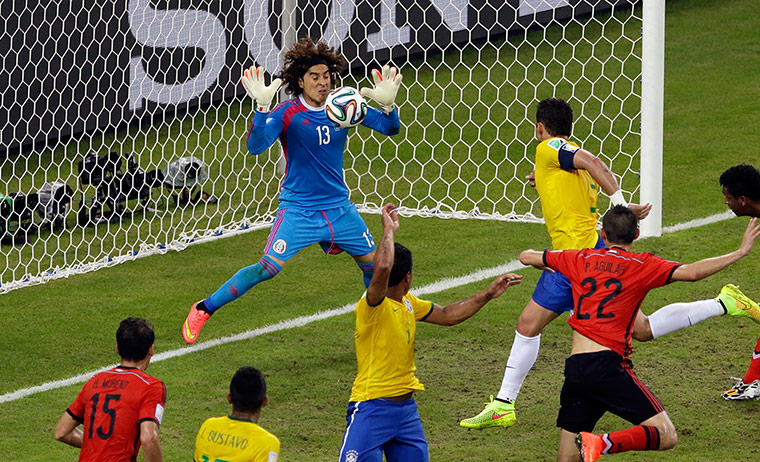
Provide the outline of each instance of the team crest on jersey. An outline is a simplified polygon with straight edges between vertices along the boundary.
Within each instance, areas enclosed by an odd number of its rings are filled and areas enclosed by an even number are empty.
[[[279,240],[275,241],[272,247],[273,251],[277,253],[278,254],[282,254],[286,251],[287,247],[287,243],[282,239],[277,239]]]
[[[346,454],[345,461],[348,462],[356,462],[358,459],[358,452],[354,450],[349,450]]]
[[[551,140],[546,144],[550,147],[556,150],[558,150],[563,146],[564,142],[563,140],[554,138],[556,139]]]
[[[409,313],[413,313],[413,308],[409,300],[405,299],[404,298],[404,302],[406,306]]]

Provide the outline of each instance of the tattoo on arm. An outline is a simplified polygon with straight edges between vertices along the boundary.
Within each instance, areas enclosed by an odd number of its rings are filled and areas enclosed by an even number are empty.
[[[386,251],[389,251],[390,249],[390,244],[389,240],[391,240],[386,236],[385,235],[382,239],[380,246]]]

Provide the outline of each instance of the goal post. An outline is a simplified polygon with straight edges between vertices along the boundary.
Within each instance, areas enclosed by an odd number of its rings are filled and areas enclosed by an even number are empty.
[[[14,289],[269,226],[274,218],[283,171],[279,143],[260,156],[248,155],[245,140],[254,110],[239,81],[243,68],[262,65],[269,80],[281,67],[284,52],[297,37],[311,36],[339,49],[350,65],[338,85],[369,86],[369,70],[388,63],[400,68],[405,80],[398,99],[403,132],[388,138],[361,126],[350,134],[344,160],[344,178],[358,210],[376,214],[383,203],[394,201],[405,216],[541,222],[540,202],[524,178],[533,167],[535,107],[539,100],[553,96],[569,100],[575,112],[574,139],[604,160],[617,177],[627,199],[653,202],[652,216],[642,223],[645,236],[659,234],[661,217],[663,2],[656,0],[316,0],[239,0],[170,2],[141,0],[114,0],[98,3],[71,0],[54,8],[47,4],[14,2],[0,20],[4,27],[0,109],[7,121],[0,132],[0,294]],[[606,196],[600,195],[600,211],[609,206]]]
[[[642,237],[662,235],[662,192],[664,93],[664,56],[665,34],[665,2],[656,0],[643,0],[642,52],[642,87],[641,110],[642,115],[641,140],[641,203],[652,203],[652,209],[649,216],[641,222],[641,233]]]

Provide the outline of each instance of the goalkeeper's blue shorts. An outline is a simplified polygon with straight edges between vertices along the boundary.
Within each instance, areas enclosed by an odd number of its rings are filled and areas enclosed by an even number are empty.
[[[561,314],[567,311],[572,311],[574,305],[573,300],[571,283],[565,276],[558,272],[543,271],[535,288],[532,297],[533,300],[542,307],[555,312]],[[605,248],[604,242],[600,237],[595,248]]]
[[[353,256],[360,256],[365,255],[375,250],[374,242],[369,230],[354,205],[350,204],[346,206],[324,210],[306,210],[289,207],[278,210],[276,218],[271,230],[263,254],[285,261],[289,259],[307,246],[318,243],[326,254],[336,254],[344,251]]]
[[[339,462],[382,462],[384,453],[387,462],[429,462],[428,445],[423,430],[416,403],[413,399],[397,402],[380,399],[348,403],[347,424],[343,438]]]

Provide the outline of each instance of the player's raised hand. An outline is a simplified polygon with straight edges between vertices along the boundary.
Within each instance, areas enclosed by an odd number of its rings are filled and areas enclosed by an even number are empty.
[[[653,206],[649,203],[641,205],[640,204],[628,203],[628,208],[633,211],[639,220],[646,218],[649,214]]]
[[[749,222],[746,229],[739,249],[742,254],[746,256],[750,253],[756,240],[760,234],[760,225],[757,225],[757,218],[752,218]]]
[[[257,105],[257,110],[261,112],[268,112],[271,102],[281,85],[281,79],[275,79],[267,86],[264,82],[264,72],[261,66],[255,68],[253,66],[245,70],[241,78],[241,82],[249,96],[254,99]]]
[[[392,112],[397,93],[402,81],[402,76],[397,69],[386,64],[382,67],[382,72],[376,69],[371,70],[374,82],[374,88],[361,87],[360,92],[361,94],[372,99],[378,103],[386,114]]]
[[[395,234],[399,228],[399,221],[397,213],[397,208],[392,203],[388,203],[383,207],[382,212],[382,219],[383,227],[384,231],[391,231]]]
[[[523,276],[512,273],[507,273],[499,277],[491,283],[489,287],[486,291],[486,296],[490,299],[496,298],[503,294],[509,287],[520,283]]]

